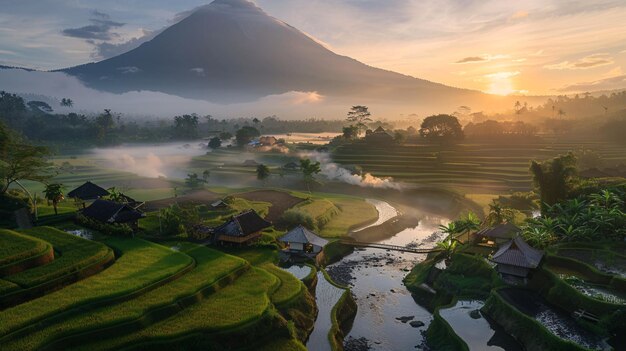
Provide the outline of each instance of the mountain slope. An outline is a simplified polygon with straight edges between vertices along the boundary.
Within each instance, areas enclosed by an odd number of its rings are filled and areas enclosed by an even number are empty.
[[[293,91],[315,91],[324,96],[366,98],[397,101],[458,101],[469,98],[484,98],[486,94],[453,88],[400,74],[371,67],[347,57],[337,55],[298,30],[268,15],[248,0],[217,0],[200,8],[183,20],[167,29],[150,41],[129,52],[103,61],[70,68],[63,71],[78,78],[89,86],[101,90],[119,93],[136,90],[153,90],[186,97],[223,103],[249,101],[265,96]]]

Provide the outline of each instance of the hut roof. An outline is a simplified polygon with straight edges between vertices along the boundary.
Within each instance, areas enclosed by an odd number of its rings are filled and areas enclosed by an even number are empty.
[[[511,223],[506,223],[504,224],[500,224],[493,227],[483,229],[476,233],[476,235],[488,237],[492,238],[507,239],[511,239],[518,235],[521,231],[521,229]]]
[[[222,235],[235,236],[246,236],[262,230],[271,226],[271,222],[267,221],[258,215],[254,210],[250,209],[250,210],[235,215],[228,221],[215,229],[215,233]]]
[[[254,160],[250,159],[246,160],[243,163],[244,166],[256,166],[260,164]]]
[[[499,249],[493,256],[491,260],[496,263],[506,265],[527,268],[536,268],[539,264],[543,256],[543,251],[535,249],[529,246],[519,235],[512,240],[502,245]]]
[[[126,204],[117,203],[112,201],[99,199],[80,212],[85,216],[102,222],[115,223],[124,223],[137,220],[145,216],[143,213]]]
[[[279,237],[279,241],[284,242],[297,243],[308,244],[312,244],[316,246],[323,247],[328,244],[328,240],[322,238],[313,232],[309,230],[301,225],[291,230],[280,238]]]
[[[105,189],[89,181],[87,181],[82,185],[75,189],[71,191],[66,195],[71,198],[78,198],[82,200],[91,200],[100,198],[100,197],[109,195],[109,192]]]

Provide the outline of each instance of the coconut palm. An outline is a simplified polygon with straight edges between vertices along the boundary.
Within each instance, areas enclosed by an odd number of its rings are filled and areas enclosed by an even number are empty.
[[[481,220],[472,212],[469,212],[466,216],[458,221],[458,223],[462,229],[461,231],[465,231],[467,234],[467,241],[469,244],[470,238],[470,233],[479,229],[480,229]]]
[[[45,197],[47,201],[52,202],[55,214],[56,216],[58,213],[58,208],[57,210],[58,203],[64,199],[63,189],[64,189],[63,184],[55,183],[50,184],[46,184],[44,192]]]
[[[453,234],[456,234],[460,232],[460,228],[457,226],[456,222],[451,222],[446,225],[439,225],[439,229],[442,233],[447,234],[446,239],[450,239]]]
[[[517,211],[510,208],[504,207],[498,202],[494,200],[489,206],[489,212],[486,217],[484,223],[487,226],[493,226],[504,223],[508,222],[512,222],[515,218]]]
[[[436,247],[442,250],[443,253],[446,259],[449,259],[454,252],[456,251],[456,246],[457,248],[458,241],[451,239],[446,239],[446,240],[436,243]]]

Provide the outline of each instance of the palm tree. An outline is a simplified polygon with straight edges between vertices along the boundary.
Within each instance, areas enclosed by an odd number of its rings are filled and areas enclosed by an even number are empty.
[[[304,180],[307,186],[308,190],[310,194],[310,183],[314,181],[315,175],[321,172],[321,166],[320,162],[313,162],[309,159],[301,159],[300,162],[301,169],[303,174]]]
[[[450,239],[453,234],[456,234],[460,232],[459,227],[457,227],[456,222],[451,222],[447,224],[449,225],[439,225],[439,229],[442,233],[447,234],[446,239]]]
[[[61,184],[57,183],[51,184],[46,184],[44,192],[46,200],[52,202],[55,214],[56,215],[59,213],[57,207],[58,203],[64,199],[63,188],[65,187]]]
[[[493,226],[505,223],[506,222],[511,222],[515,219],[516,211],[513,209],[504,207],[498,202],[494,200],[489,206],[489,212],[486,217],[484,224],[488,226]]]
[[[479,229],[480,227],[481,222],[479,218],[472,212],[469,212],[466,216],[459,221],[459,223],[463,231],[467,232],[467,241],[469,244],[470,240],[470,233]]]
[[[454,252],[456,251],[456,246],[457,248],[458,241],[451,239],[446,239],[446,240],[436,243],[437,248],[441,249],[444,254],[445,258],[445,259],[449,259]]]

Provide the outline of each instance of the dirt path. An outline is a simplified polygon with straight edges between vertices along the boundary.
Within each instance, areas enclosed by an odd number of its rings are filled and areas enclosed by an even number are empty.
[[[303,201],[304,199],[293,196],[286,192],[274,190],[259,190],[243,193],[233,194],[233,196],[245,199],[251,201],[259,201],[271,203],[268,214],[265,219],[274,222],[278,221],[285,211]]]

